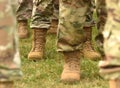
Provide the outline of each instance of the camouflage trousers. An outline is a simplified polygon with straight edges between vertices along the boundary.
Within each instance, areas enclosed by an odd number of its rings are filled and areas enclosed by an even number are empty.
[[[79,0],[79,3],[78,0],[60,0],[60,10],[59,17],[60,15],[59,19],[58,34],[58,40],[57,44],[58,48],[58,51],[72,51],[82,49],[82,46],[85,40],[85,32],[83,31],[83,27],[86,26],[86,21],[89,21],[87,20],[89,15],[90,15],[90,19],[93,19],[92,15],[94,15],[89,13],[93,10],[89,10],[92,8],[90,7],[94,5],[94,1],[95,0]],[[97,14],[99,19],[106,17],[106,14],[103,13],[105,9],[105,5],[104,0],[97,0],[97,7],[96,5],[97,9]],[[98,26],[98,29],[101,30],[101,29],[103,30],[101,26],[103,26],[104,26],[105,22],[106,18],[102,20],[98,20],[98,22],[97,22],[100,26]],[[93,5],[90,4],[92,4],[93,2]],[[103,21],[104,21],[104,23],[102,22]]]
[[[91,0],[90,4],[88,9],[89,9],[86,14],[86,18],[85,22],[84,27],[91,27],[96,25],[94,25],[95,23],[93,17],[93,15],[95,7],[95,1],[93,0]]]
[[[33,11],[32,15],[31,28],[44,28],[49,29],[51,20],[50,21],[50,16],[53,15],[54,15],[53,12],[53,10],[58,11],[59,8],[55,9],[53,9],[53,3],[55,7],[55,1],[56,3],[57,8],[58,7],[60,3],[59,4],[60,0],[43,0],[39,1],[37,0],[33,0]],[[90,3],[90,7],[92,8],[89,8],[89,10],[86,15],[87,19],[86,20],[85,26],[91,26],[93,21],[92,18],[94,3]],[[59,14],[57,11],[57,19]]]
[[[22,74],[21,70],[20,69],[20,58],[18,48],[18,46],[16,33],[15,29],[16,31],[16,22],[14,17],[15,17],[13,13],[12,7],[10,7],[14,4],[10,3],[13,1],[7,0],[0,0],[0,81],[13,81],[13,80],[21,78]]]
[[[42,28],[49,29],[50,28],[51,18],[52,14],[53,16],[53,12],[54,8],[53,10],[53,4],[55,0],[33,0],[33,9],[32,13],[31,26],[30,24],[31,28]]]
[[[50,17],[51,15],[48,15],[51,13],[52,14],[52,19],[57,20],[58,20],[59,12],[59,0],[52,0],[48,1],[44,0],[41,1],[35,0],[21,0],[23,1],[19,2],[19,7],[17,11],[17,19],[18,21],[22,20],[26,20],[30,18],[31,18],[31,28],[35,27],[37,28],[41,27],[44,28],[48,28],[50,25]],[[91,8],[89,8],[89,10],[86,15],[87,16],[86,19],[87,17],[86,21],[85,26],[88,26],[86,27],[93,25],[93,21],[92,17],[95,3],[94,4],[94,0],[92,0],[91,3]],[[45,11],[43,12],[41,14],[41,11]],[[46,7],[43,6],[46,5]],[[33,1],[33,5],[32,2],[32,1]],[[31,16],[32,13],[32,18]]]
[[[59,0],[53,0],[55,1],[49,0],[51,1],[46,1],[42,0],[41,1],[37,0],[19,0],[19,6],[17,10],[17,14],[16,14],[18,22],[19,21],[25,21],[31,18],[31,28],[43,28],[43,24],[44,26],[44,28],[48,28],[49,27],[51,22],[50,23],[51,19],[56,20],[58,20],[59,9],[59,5],[57,4],[59,4]],[[41,13],[40,9],[41,11],[41,5],[43,10],[44,8],[44,12],[42,13]],[[46,5],[50,4],[51,3],[51,5],[49,6]],[[52,4],[51,2],[52,1]],[[49,14],[50,13],[52,14]]]
[[[100,71],[105,78],[108,79],[120,79],[120,0],[106,0],[108,15],[107,21],[105,27],[104,32],[103,30],[104,40],[104,49],[106,58],[100,62],[99,67],[100,65]]]
[[[104,56],[103,43],[103,39],[104,41],[103,36],[103,34],[102,33],[104,29],[104,26],[106,22],[107,15],[106,4],[105,0],[96,0],[96,6],[97,20],[97,25],[98,33],[95,39],[96,41],[97,48],[98,50],[101,54],[101,56]]]
[[[19,5],[16,12],[16,16],[18,21],[22,21],[20,20],[24,21],[30,19],[31,18],[33,3],[32,5],[33,1],[31,0],[18,0],[18,3]]]

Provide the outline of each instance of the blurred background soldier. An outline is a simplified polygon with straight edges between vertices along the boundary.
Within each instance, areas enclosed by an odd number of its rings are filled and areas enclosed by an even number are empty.
[[[13,13],[12,7],[10,7],[14,4],[10,3],[13,1],[7,0],[0,0],[0,88],[13,88],[13,81],[20,79],[22,75],[22,73],[20,69],[20,58],[18,48],[18,46],[16,32],[16,24],[15,17]]]
[[[109,80],[110,88],[120,88],[120,0],[106,0],[108,15],[107,21],[105,27],[104,32],[103,30],[104,40],[104,45],[105,57],[99,64],[100,68],[100,72],[105,78]]]

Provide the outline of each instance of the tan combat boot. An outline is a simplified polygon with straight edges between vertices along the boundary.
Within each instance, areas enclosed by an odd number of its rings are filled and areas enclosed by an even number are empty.
[[[56,34],[57,33],[58,21],[59,20],[52,20],[50,29],[48,31],[49,34]]]
[[[46,37],[47,29],[41,29],[43,28],[39,29],[33,29],[33,35],[34,33],[33,38],[33,40],[32,49],[28,55],[28,59],[33,60],[39,60],[43,58],[45,46],[46,41]]]
[[[18,35],[20,39],[23,39],[28,37],[28,32],[27,21],[18,21]]]
[[[120,80],[110,80],[109,82],[110,88],[120,88]]]
[[[14,84],[11,80],[11,82],[7,81],[9,82],[0,82],[0,88],[14,88]]]
[[[90,27],[84,27],[85,34],[87,39],[85,43],[84,44],[83,49],[83,53],[84,57],[94,60],[95,60],[101,57],[101,56],[98,52],[94,51],[94,48],[93,50],[91,41],[92,37],[92,28]]]
[[[63,71],[61,75],[61,81],[66,83],[69,82],[67,83],[72,83],[76,82],[80,80],[80,56],[79,58],[80,52],[78,51],[72,51],[70,52],[65,52],[63,53],[65,58],[64,57],[65,62]]]

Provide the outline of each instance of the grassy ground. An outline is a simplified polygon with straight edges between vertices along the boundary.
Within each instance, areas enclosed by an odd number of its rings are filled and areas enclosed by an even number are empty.
[[[63,60],[62,55],[56,52],[56,45],[55,47],[56,40],[56,36],[54,35],[47,35],[47,41],[45,55],[45,60],[42,60],[38,62],[29,61],[27,57],[28,54],[31,48],[31,42],[32,38],[30,35],[30,38],[22,40],[20,40],[20,50],[22,62],[22,70],[24,74],[22,80],[19,81],[15,83],[15,88],[108,88],[108,86],[107,82],[100,77],[98,71],[99,71],[97,66],[98,62],[99,61],[92,61],[84,58],[80,58],[82,59],[81,64],[81,81],[77,83],[73,84],[64,84],[60,82],[60,77],[62,70],[63,64]]]

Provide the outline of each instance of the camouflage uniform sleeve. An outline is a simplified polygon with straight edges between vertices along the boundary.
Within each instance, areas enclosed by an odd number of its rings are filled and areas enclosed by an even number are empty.
[[[17,41],[16,30],[15,32],[16,28],[16,21],[14,17],[15,17],[13,13],[10,0],[0,0],[0,81],[13,81],[13,80],[21,78],[22,74],[21,70],[20,69],[20,59],[18,50],[18,46],[16,45],[18,45]]]
[[[104,44],[104,49],[106,58],[104,60],[100,61],[99,65],[100,67],[100,73],[107,79],[120,79],[120,0],[106,0],[107,7],[108,13],[107,24],[106,22],[105,28],[103,32],[104,38],[105,39]]]

